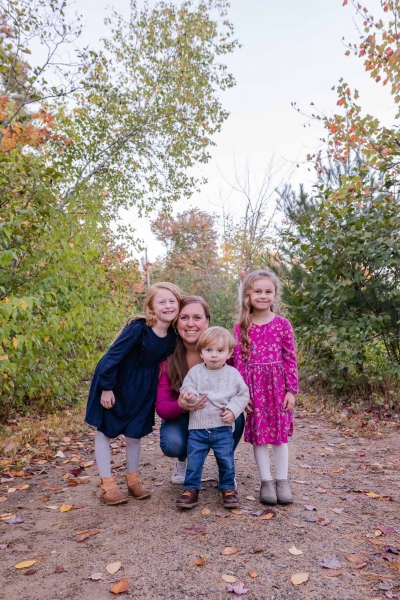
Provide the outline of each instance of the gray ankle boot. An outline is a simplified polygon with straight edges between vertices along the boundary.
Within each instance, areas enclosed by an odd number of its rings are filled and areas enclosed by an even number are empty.
[[[260,493],[260,502],[270,505],[274,505],[277,504],[276,484],[275,480],[264,480],[261,482]]]
[[[289,484],[288,479],[284,480],[276,480],[276,488],[277,500],[279,504],[286,504],[293,503],[293,498]]]

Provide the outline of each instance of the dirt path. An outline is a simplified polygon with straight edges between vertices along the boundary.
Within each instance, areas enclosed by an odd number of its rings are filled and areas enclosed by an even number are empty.
[[[1,586],[0,597],[15,600],[53,600],[57,598],[80,600],[100,600],[114,597],[108,590],[122,578],[129,582],[129,590],[118,597],[144,600],[197,599],[234,600],[235,594],[227,591],[222,575],[230,575],[243,583],[249,593],[236,596],[251,600],[312,599],[332,600],[400,598],[400,514],[400,475],[399,428],[388,428],[388,432],[357,438],[348,430],[335,429],[320,415],[303,411],[297,414],[295,434],[291,449],[291,479],[296,503],[287,507],[277,507],[275,516],[263,520],[261,512],[266,508],[258,502],[258,477],[250,445],[241,442],[236,455],[238,488],[242,505],[242,512],[234,515],[222,508],[220,494],[213,481],[205,481],[198,508],[182,513],[174,507],[180,488],[169,483],[173,460],[163,457],[158,444],[158,430],[143,440],[141,477],[153,490],[152,498],[142,501],[130,500],[126,506],[110,507],[99,504],[96,471],[93,461],[93,433],[88,431],[38,449],[18,472],[4,462],[0,490],[2,521],[0,525]],[[113,458],[121,485],[124,471],[122,440],[115,440]],[[295,587],[290,580],[295,572],[307,572],[309,580]],[[122,567],[113,576],[106,572],[105,566],[120,560]],[[216,474],[214,457],[207,458],[205,476]],[[37,561],[31,567],[16,570],[15,565],[28,560]],[[240,549],[228,557],[219,554],[227,546]],[[319,565],[325,561],[333,568],[335,559],[342,565],[333,570]],[[86,530],[99,532],[79,541],[86,533],[76,534]],[[303,553],[296,556],[288,552],[293,545]],[[200,557],[206,557],[202,566],[192,565]],[[102,578],[96,582],[89,578],[97,572]],[[60,513],[63,504],[74,508]],[[257,571],[257,577],[249,577],[249,571]]]

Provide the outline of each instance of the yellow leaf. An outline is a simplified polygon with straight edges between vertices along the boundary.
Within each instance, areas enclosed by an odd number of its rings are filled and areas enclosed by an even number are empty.
[[[237,579],[236,577],[224,574],[223,573],[222,578],[223,580],[228,583],[234,583],[238,580]]]
[[[50,338],[49,336],[45,336],[44,339],[45,342],[48,342]]]
[[[20,300],[20,304],[24,311],[25,309],[26,311],[27,306],[28,306],[26,302],[22,299]]]
[[[28,560],[17,564],[17,565],[14,566],[14,568],[19,569],[27,568],[31,566],[37,562],[36,560]]]
[[[291,583],[294,585],[299,585],[308,581],[309,577],[308,573],[304,572],[297,572],[299,573],[294,573],[291,577]]]
[[[8,354],[2,354],[4,355],[0,355],[0,361],[3,361],[8,359]]]
[[[370,491],[368,492],[366,492],[366,496],[370,497],[371,498],[380,498],[381,496],[381,495]]]
[[[18,489],[23,490],[25,490],[29,488],[30,486],[28,484],[24,484],[21,488]]]
[[[203,566],[206,560],[207,556],[208,555],[204,555],[192,562],[193,566]]]
[[[7,346],[9,342],[9,340],[5,338],[5,339],[2,340],[2,344],[5,346]]]
[[[289,549],[289,553],[296,556],[298,555],[302,555],[303,553],[303,552],[295,547],[295,545],[294,545]]]
[[[261,517],[260,516],[260,520],[268,520],[272,518],[273,518],[274,514],[271,512]]]
[[[60,512],[67,512],[71,510],[72,506],[73,505],[69,505],[63,504],[60,508]]]
[[[106,566],[106,570],[109,574],[113,575],[114,574],[121,568],[122,564],[120,561],[115,561],[117,562],[110,563],[110,564]]]
[[[238,515],[243,514],[243,511],[240,509],[234,509],[230,510],[231,515],[232,514],[236,514]]]
[[[248,571],[248,575],[252,578],[254,578],[258,577],[258,572],[255,570],[252,569]]]
[[[20,340],[18,338],[14,337],[12,339],[12,343],[15,349],[17,348],[20,342]]]
[[[95,461],[89,461],[91,462],[87,462],[83,464],[84,468],[88,468],[92,466],[93,466],[94,462]]]
[[[221,555],[228,556],[235,554],[239,551],[239,548],[235,547],[225,547],[220,553]]]
[[[203,516],[204,515],[208,515],[212,513],[211,512],[208,508],[204,508],[202,511]]]

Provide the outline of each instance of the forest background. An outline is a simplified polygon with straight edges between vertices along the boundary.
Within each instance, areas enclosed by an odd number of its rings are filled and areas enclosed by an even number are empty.
[[[242,218],[236,222],[228,212],[222,218],[195,207],[176,214],[172,209],[177,200],[189,199],[202,182],[194,176],[193,166],[208,162],[214,137],[229,116],[222,103],[224,91],[235,83],[223,59],[238,48],[226,1],[210,0],[159,3],[141,6],[132,1],[129,21],[114,13],[107,21],[109,33],[101,50],[72,51],[81,31],[80,19],[70,20],[64,0],[3,0],[0,21],[0,295],[0,336],[1,418],[9,418],[13,411],[54,410],[78,401],[97,361],[127,317],[141,308],[145,284],[143,272],[132,252],[138,240],[121,218],[121,211],[133,207],[151,220],[153,233],[165,244],[165,255],[150,265],[150,279],[174,281],[188,293],[202,294],[211,304],[213,322],[232,328],[237,307],[238,285],[242,274],[261,266],[273,268],[284,281],[283,310],[296,329],[303,381],[321,386],[327,399],[332,394],[396,415],[400,366],[399,134],[397,124],[383,126],[375,115],[365,114],[358,102],[358,92],[342,80],[337,86],[337,112],[328,118],[313,106],[303,121],[318,121],[325,130],[318,151],[306,157],[315,176],[314,188],[275,186],[271,167],[266,167],[265,180],[254,190],[250,171],[238,172],[232,186],[243,198]],[[374,3],[375,14],[356,2],[349,2],[359,27],[357,44],[349,43],[345,53],[355,55],[377,85],[386,85],[396,108],[400,103],[400,1]],[[33,50],[38,42],[46,53],[39,63]],[[71,47],[68,61],[61,50]]]

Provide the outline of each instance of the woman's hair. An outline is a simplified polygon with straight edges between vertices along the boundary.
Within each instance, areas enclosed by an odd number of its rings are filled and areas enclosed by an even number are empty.
[[[278,313],[281,288],[281,284],[279,279],[274,272],[268,269],[261,269],[248,274],[241,285],[239,322],[241,337],[241,346],[242,356],[244,360],[248,360],[249,351],[250,347],[249,330],[252,324],[251,317],[253,310],[250,300],[250,293],[256,281],[263,278],[267,278],[271,280],[274,285],[277,295],[271,308],[273,312]]]
[[[197,348],[199,352],[210,345],[220,343],[225,349],[226,347],[231,353],[236,344],[234,336],[226,329],[219,326],[208,328],[202,332],[198,341]]]
[[[154,284],[153,284],[147,288],[146,293],[144,307],[144,315],[135,315],[129,318],[124,325],[124,326],[118,333],[114,340],[115,341],[126,328],[135,320],[142,318],[146,319],[146,324],[150,327],[154,327],[158,321],[154,315],[153,306],[154,298],[157,292],[161,289],[169,290],[176,298],[180,307],[182,299],[184,296],[184,292],[179,287],[172,283],[168,282],[159,282]],[[175,326],[178,316],[170,323]]]
[[[178,334],[177,339],[176,348],[173,354],[169,357],[167,373],[172,389],[178,392],[189,369],[187,364],[186,349],[182,339]],[[210,321],[210,308],[206,301],[200,296],[191,295],[184,297],[180,304],[180,312],[187,306],[191,304],[200,304],[208,321]]]

